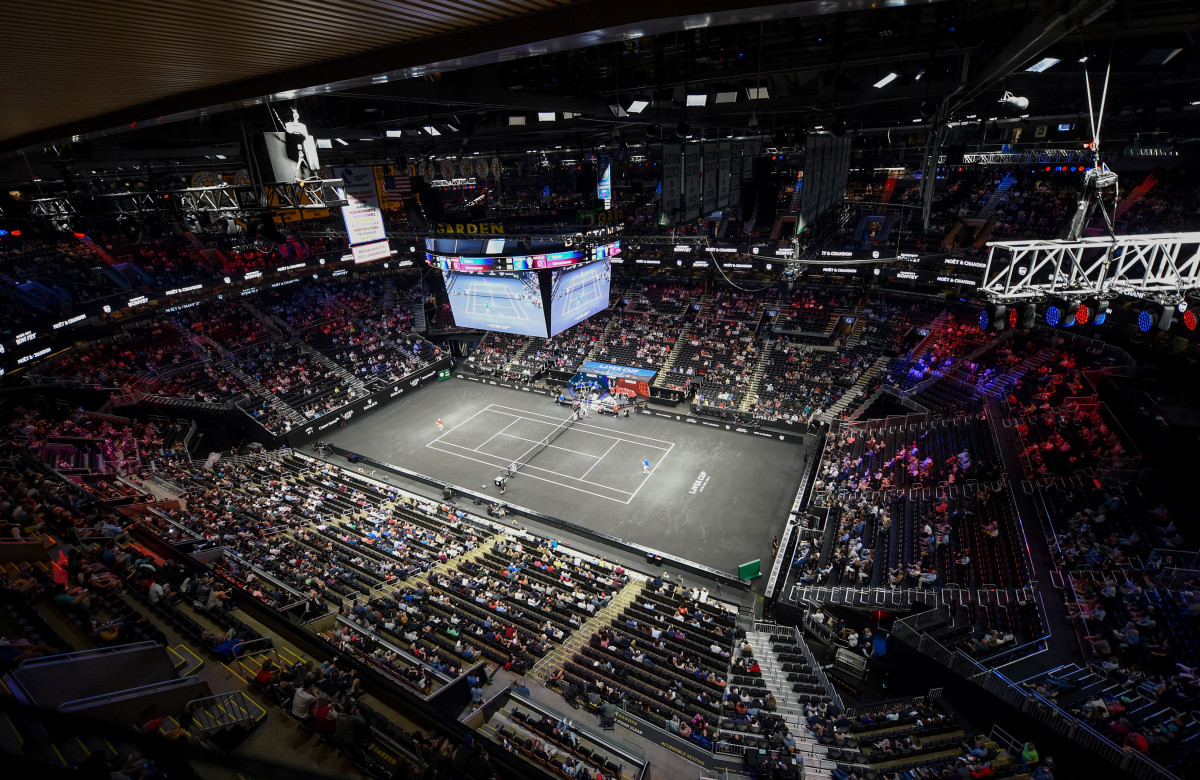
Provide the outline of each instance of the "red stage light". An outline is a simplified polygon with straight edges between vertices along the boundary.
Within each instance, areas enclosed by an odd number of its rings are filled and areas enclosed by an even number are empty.
[[[1185,328],[1190,331],[1194,331],[1197,326],[1197,318],[1195,312],[1189,309],[1184,312],[1182,319]]]
[[[1019,316],[1017,308],[1015,307],[1009,309],[1008,318],[1008,323],[1010,328],[1016,328],[1018,323]]]
[[[1075,316],[1076,324],[1083,325],[1087,324],[1090,318],[1091,314],[1090,310],[1086,304],[1081,303],[1077,308]]]

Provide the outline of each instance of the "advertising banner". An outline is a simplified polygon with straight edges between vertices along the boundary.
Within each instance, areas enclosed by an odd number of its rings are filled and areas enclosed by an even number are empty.
[[[611,163],[609,157],[601,157],[599,169],[601,173],[597,190],[597,196],[604,204],[605,211],[611,209],[612,190],[611,185]]]
[[[730,168],[726,177],[729,189],[729,197],[726,205],[730,207],[737,206],[741,203],[741,186],[744,161],[744,142],[733,142],[730,146]]]
[[[719,142],[718,157],[718,168],[716,172],[717,182],[716,209],[724,209],[729,203],[730,188],[729,175],[731,160],[731,143],[727,141]]]
[[[682,146],[677,143],[663,143],[663,171],[661,204],[659,224],[664,225],[674,224],[679,221],[682,213],[681,208],[682,182]]]
[[[657,373],[653,370],[605,363],[594,361],[586,361],[581,368],[585,372],[612,377],[620,377],[641,379],[648,382],[653,380]]]
[[[684,222],[696,219],[700,213],[702,158],[702,151],[699,143],[691,143],[686,145],[683,156],[684,184],[684,209],[683,218]]]
[[[343,180],[342,193],[348,204],[341,208],[350,245],[369,242],[387,240],[376,185],[374,168],[367,166],[344,166],[336,169],[336,175]]]
[[[710,214],[720,208],[717,196],[717,183],[718,169],[717,142],[704,142],[702,156],[703,175],[702,200],[702,209],[705,214]]]

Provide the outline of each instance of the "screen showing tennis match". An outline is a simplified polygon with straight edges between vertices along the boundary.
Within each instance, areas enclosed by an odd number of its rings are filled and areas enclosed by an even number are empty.
[[[544,337],[548,335],[537,273],[473,272],[467,273],[444,269],[442,273],[456,326]]]
[[[553,272],[550,312],[550,336],[555,335],[607,308],[609,304],[611,273],[611,260],[606,258],[589,264]]]

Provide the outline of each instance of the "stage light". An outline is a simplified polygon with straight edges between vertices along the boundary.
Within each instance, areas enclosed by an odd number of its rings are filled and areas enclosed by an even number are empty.
[[[1020,314],[1015,306],[1008,311],[1008,326],[1010,329],[1014,329],[1018,326]]]
[[[403,137],[403,129],[390,129],[385,131],[386,137],[391,138],[398,138]]]
[[[1190,331],[1196,330],[1197,324],[1197,318],[1195,312],[1189,309],[1182,314],[1182,322],[1185,328]]]
[[[990,330],[1002,331],[1008,322],[1008,307],[1003,305],[995,304],[989,304],[982,309],[979,316],[979,326],[982,331]]]
[[[883,88],[898,78],[898,74],[895,72],[891,72],[873,84],[874,88]]]
[[[1032,65],[1026,69],[1027,72],[1040,73],[1045,71],[1057,64],[1062,60],[1052,57],[1045,57]]]
[[[1047,324],[1052,327],[1058,326],[1062,316],[1062,310],[1056,305],[1052,304],[1047,307],[1045,314],[1045,320]]]
[[[691,107],[701,107],[706,105],[707,99],[707,94],[688,94],[686,97],[686,106]]]
[[[750,100],[769,99],[769,87],[751,87],[746,90],[749,101]]]
[[[633,99],[630,103],[626,110],[631,114],[638,114],[645,110],[650,104],[648,100],[642,99]]]
[[[428,125],[423,127],[424,131],[431,136],[440,136],[441,134],[434,125]]]
[[[720,91],[715,94],[715,103],[722,104],[733,103],[737,101],[738,93],[737,91],[720,92]]]
[[[337,138],[335,139],[340,145],[344,146],[348,146],[348,142],[341,138]]]
[[[538,112],[538,121],[543,122],[554,122],[556,119],[556,113],[552,111],[550,112]]]
[[[1109,309],[1109,305],[1108,301],[1094,297],[1089,297],[1080,302],[1076,310],[1076,322],[1081,325],[1089,324],[1098,325],[1104,322]]]
[[[1144,333],[1150,331],[1154,323],[1154,317],[1152,313],[1146,309],[1138,313],[1137,323],[1139,330]]]
[[[1029,108],[1030,102],[1027,97],[1020,96],[1016,96],[1011,93],[1006,91],[998,102],[1003,103],[1019,111],[1024,111]]]

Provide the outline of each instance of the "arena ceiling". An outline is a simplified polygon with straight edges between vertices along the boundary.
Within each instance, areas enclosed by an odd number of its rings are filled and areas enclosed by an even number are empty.
[[[1126,135],[1162,129],[1177,138],[1194,137],[1200,107],[1200,62],[1193,37],[1200,31],[1200,5],[1190,0],[816,0],[769,6],[726,0],[354,0],[338,4],[308,0],[218,0],[189,7],[135,0],[106,4],[69,0],[54,6],[31,2],[9,13],[6,56],[0,62],[0,151],[25,150],[26,158],[0,165],[0,181],[36,175],[48,181],[69,167],[72,176],[144,160],[182,170],[227,156],[233,166],[246,133],[272,128],[271,108],[283,116],[295,106],[315,136],[342,140],[326,153],[332,161],[349,163],[461,153],[518,154],[565,143],[584,148],[630,144],[687,133],[709,138],[757,133],[786,144],[817,127],[841,126],[895,144],[922,132],[933,106],[953,104],[949,117],[977,121],[975,142],[991,119],[1018,122],[1020,114],[996,103],[1003,90],[1030,98],[1029,120],[1086,124],[1085,67],[1097,93],[1108,61],[1113,68],[1106,127]],[[1059,62],[1041,73],[1026,70],[1047,55]],[[635,99],[648,102],[640,113],[627,110]],[[689,104],[688,95],[705,95],[703,105]]]
[[[273,93],[287,93],[387,72],[418,72],[423,66],[460,67],[480,55],[503,52],[506,59],[585,45],[631,33],[643,35],[667,29],[822,14],[882,6],[937,3],[943,0],[814,0],[757,8],[761,3],[732,0],[602,0],[253,0],[210,0],[194,4],[148,0],[64,0],[56,3],[26,2],[5,7],[5,53],[0,62],[0,144],[9,149]]]

